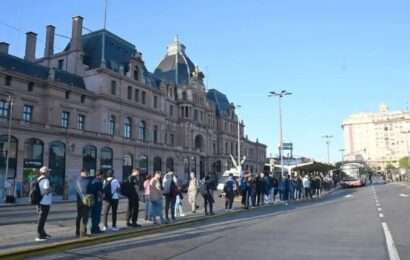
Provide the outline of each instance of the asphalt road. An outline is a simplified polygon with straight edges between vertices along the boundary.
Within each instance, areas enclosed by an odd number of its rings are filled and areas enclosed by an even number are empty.
[[[393,249],[397,248],[400,259],[410,259],[410,203],[410,198],[400,195],[410,194],[410,188],[395,184],[373,186],[351,190],[341,190],[333,193],[323,200],[314,202],[306,202],[271,208],[263,208],[217,220],[210,220],[200,225],[184,228],[174,231],[85,248],[73,250],[41,258],[45,259],[196,259],[315,259],[367,259],[371,260],[390,259],[388,249],[385,231],[382,222],[389,230],[394,243]]]

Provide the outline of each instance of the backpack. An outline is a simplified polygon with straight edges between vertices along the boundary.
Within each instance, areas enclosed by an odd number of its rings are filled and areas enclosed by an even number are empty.
[[[167,195],[170,194],[171,194],[171,188],[173,181],[173,177],[170,175],[166,175],[165,178],[163,185],[163,193]]]
[[[107,201],[111,201],[112,199],[112,193],[111,186],[112,178],[110,181],[106,181],[103,187],[103,200]]]
[[[120,191],[122,195],[126,197],[130,197],[131,193],[130,186],[130,182],[127,180],[126,180],[122,182],[120,187]]]
[[[32,185],[32,187],[30,193],[30,199],[31,205],[39,205],[43,197],[43,196],[41,193],[40,186],[39,184],[41,180],[45,179],[46,178],[41,178],[40,180],[36,180]]]
[[[207,185],[206,185],[205,181],[201,181],[199,185],[199,191],[202,196],[206,196],[208,193]]]
[[[233,182],[232,180],[228,180],[225,184],[224,187],[224,191],[225,193],[229,193],[229,194],[234,192],[233,185],[234,187]]]

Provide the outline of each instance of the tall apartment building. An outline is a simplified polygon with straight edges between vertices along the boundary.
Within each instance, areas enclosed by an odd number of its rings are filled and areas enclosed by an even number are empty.
[[[363,160],[367,161],[371,167],[381,170],[385,169],[387,165],[391,164],[397,167],[399,166],[399,160],[409,154],[409,149],[410,133],[405,133],[410,130],[410,112],[391,112],[386,105],[381,105],[378,112],[370,113],[359,113],[350,115],[343,123],[342,127],[344,131],[345,155],[345,160]]]
[[[73,191],[73,181],[83,167],[93,174],[98,170],[113,169],[118,179],[126,178],[134,167],[139,167],[143,175],[157,170],[164,171],[168,169],[175,171],[183,181],[187,180],[191,171],[202,177],[210,172],[221,173],[232,166],[229,154],[237,156],[238,118],[233,105],[223,93],[215,89],[207,90],[203,80],[205,75],[186,54],[186,48],[177,38],[168,46],[166,54],[153,73],[147,70],[141,53],[133,44],[105,29],[83,34],[83,17],[73,17],[71,39],[63,51],[54,53],[55,26],[47,25],[44,53],[44,57],[35,57],[37,35],[31,31],[26,34],[26,49],[24,59],[11,55],[5,42],[0,42],[0,193],[0,197],[4,196],[4,183],[8,145],[9,118],[11,113],[11,147],[8,153],[9,161],[8,180],[16,186],[17,195],[26,196],[34,170],[44,164],[52,169],[51,180],[56,193],[61,194],[66,190]],[[266,145],[251,141],[245,136],[245,124],[240,121],[241,153],[248,156],[243,168],[256,172],[262,171],[266,156]],[[8,101],[11,96],[13,105]]]

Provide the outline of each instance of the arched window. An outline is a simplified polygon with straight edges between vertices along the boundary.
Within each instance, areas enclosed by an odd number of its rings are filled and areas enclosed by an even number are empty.
[[[159,157],[155,157],[153,163],[153,168],[154,172],[157,171],[162,171],[162,159]]]
[[[139,140],[144,141],[146,140],[146,125],[145,121],[141,120],[139,124]]]
[[[195,149],[201,151],[199,152],[203,152],[203,143],[204,143],[202,135],[197,135],[195,138]]]
[[[148,157],[145,155],[141,155],[139,158],[139,167],[141,176],[146,176],[148,173]]]
[[[167,171],[174,171],[174,162],[173,158],[169,157],[168,159],[167,157],[166,164]]]
[[[96,147],[91,145],[88,145],[84,147],[82,153],[82,160],[83,164],[82,168],[89,172],[91,176],[95,176],[97,167],[97,149]]]
[[[44,143],[39,139],[35,138],[31,138],[27,140],[26,140],[24,144],[24,168],[40,168],[43,164]]]
[[[132,132],[132,119],[130,117],[126,117],[124,123],[124,137],[128,139],[131,138]]]
[[[131,154],[125,154],[123,158],[123,171],[122,175],[123,181],[127,179],[131,175],[133,166],[133,155]]]
[[[133,74],[134,80],[137,80],[138,82],[139,78],[139,73],[140,75],[139,71],[139,67],[137,66],[135,66],[134,69]]]
[[[113,169],[113,151],[112,149],[108,147],[105,147],[101,149],[101,156],[100,160],[101,166],[101,170],[104,172],[110,169]]]
[[[9,154],[9,160],[7,177],[8,179],[17,177],[16,176],[17,164],[17,152],[18,142],[17,138],[11,136],[10,141],[10,149],[7,148],[9,148],[8,143],[8,136],[6,135],[1,135],[0,138],[0,199],[4,199],[6,194],[2,192],[4,192],[4,186],[6,175],[5,177],[6,171],[6,162],[7,154]]]
[[[116,123],[116,117],[113,115],[111,115],[109,121],[109,133],[112,137],[113,136],[115,135]]]

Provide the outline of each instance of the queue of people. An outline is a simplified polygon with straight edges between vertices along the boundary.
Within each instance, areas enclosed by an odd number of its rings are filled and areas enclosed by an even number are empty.
[[[115,232],[119,230],[117,223],[119,201],[122,196],[127,199],[127,206],[125,218],[127,227],[142,227],[138,222],[140,201],[144,203],[144,218],[146,223],[161,224],[167,224],[176,221],[176,217],[184,217],[183,203],[184,197],[184,187],[176,175],[170,170],[163,176],[159,170],[152,175],[141,176],[138,169],[134,169],[129,177],[121,182],[116,178],[112,170],[97,173],[96,176],[90,176],[86,170],[81,170],[75,182],[77,217],[75,223],[75,236],[79,238],[105,232],[109,230]],[[52,201],[52,189],[49,178],[50,169],[44,166],[39,171],[39,176],[33,184],[31,198],[32,204],[37,206],[38,213],[37,234],[36,241],[45,241],[51,237],[45,230],[45,225],[49,214]],[[208,176],[199,181],[196,177],[192,172],[187,189],[189,203],[193,214],[198,211],[198,194],[202,195],[205,207],[205,215],[213,215],[214,193],[216,186],[216,179]],[[140,187],[143,187],[142,200],[140,200]],[[88,226],[91,226],[88,233]]]
[[[102,233],[110,229],[114,232],[118,231],[117,220],[119,201],[121,197],[125,197],[127,201],[125,220],[127,227],[136,228],[141,227],[139,221],[139,206],[141,201],[144,203],[144,218],[146,223],[159,224],[168,224],[176,221],[176,217],[184,217],[185,213],[183,208],[184,192],[187,192],[187,199],[192,213],[195,214],[199,208],[197,198],[202,196],[205,216],[214,215],[215,194],[218,182],[216,174],[210,174],[199,180],[192,172],[187,187],[182,184],[177,175],[170,171],[163,175],[158,170],[152,175],[140,175],[139,169],[134,169],[129,177],[121,182],[116,178],[112,170],[97,173],[96,176],[90,176],[86,170],[81,170],[75,183],[77,214],[75,225],[75,237],[82,237]],[[225,210],[229,211],[233,209],[234,198],[238,195],[242,196],[242,204],[244,208],[256,207],[274,203],[278,200],[286,202],[290,200],[312,199],[320,196],[323,189],[328,187],[327,180],[319,175],[313,176],[308,175],[295,177],[289,175],[283,178],[279,178],[269,173],[263,173],[254,175],[246,171],[241,178],[237,179],[231,174],[223,185],[223,193],[225,201]],[[44,241],[51,237],[45,230],[45,226],[52,202],[52,189],[48,175],[51,170],[44,166],[39,171],[39,176],[33,186],[31,196],[32,204],[37,205],[38,213],[37,237],[35,241]],[[90,231],[88,233],[89,219],[91,218]],[[140,186],[142,189],[142,199],[140,201]],[[111,214],[110,224],[108,218]]]

